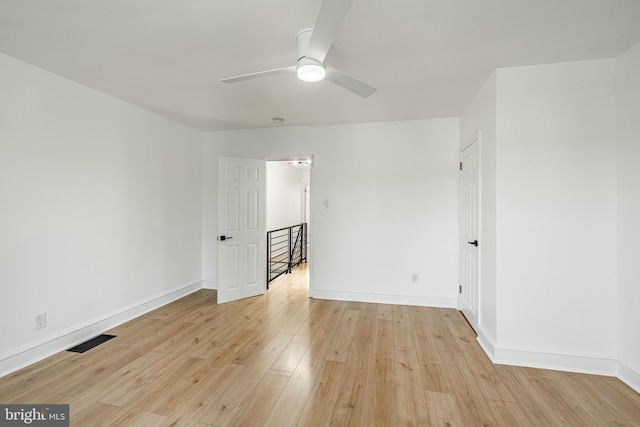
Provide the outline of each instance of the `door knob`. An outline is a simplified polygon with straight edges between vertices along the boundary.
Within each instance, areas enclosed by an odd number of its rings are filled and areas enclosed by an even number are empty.
[[[218,239],[219,241],[223,241],[234,238],[230,236],[226,236],[222,235],[223,236],[219,236]]]
[[[478,246],[478,240],[473,240],[475,241],[470,241],[466,243],[476,246],[477,248]]]

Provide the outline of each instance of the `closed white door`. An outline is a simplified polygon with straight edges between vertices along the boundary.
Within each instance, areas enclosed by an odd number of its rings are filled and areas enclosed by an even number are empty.
[[[266,241],[265,208],[265,163],[261,160],[219,157],[218,190],[218,280],[217,302],[222,303],[262,294],[266,292]]]
[[[461,286],[459,304],[461,310],[473,328],[477,330],[478,320],[480,283],[479,278],[480,244],[479,240],[480,208],[480,167],[479,148],[480,142],[479,138],[461,152],[460,175],[461,220],[460,229],[460,282]]]

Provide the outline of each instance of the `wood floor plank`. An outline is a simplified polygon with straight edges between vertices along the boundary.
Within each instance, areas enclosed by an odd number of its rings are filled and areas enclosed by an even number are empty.
[[[413,328],[413,324],[411,323],[407,306],[394,305],[392,308],[393,323],[394,331],[394,345],[397,347],[414,347],[414,340],[415,332]]]
[[[373,426],[615,426],[640,427],[640,395],[615,378],[492,364],[479,346],[474,333],[458,311],[449,309],[309,299],[307,271],[305,265],[275,281],[266,294],[218,306],[216,290],[201,290],[108,331],[118,337],[82,354],[63,352],[0,378],[0,403],[68,403],[74,426],[131,426],[135,425],[206,426]]]
[[[83,360],[77,353],[66,352],[62,352],[52,357],[37,363],[35,369],[29,366],[5,377],[2,380],[16,385],[31,388],[41,387],[45,384],[49,384],[62,377],[70,372],[81,372],[84,367]]]
[[[203,385],[201,391],[195,394],[194,398],[185,404],[183,408],[176,408],[175,412],[178,419],[182,420],[181,423],[192,424],[200,422],[208,425],[212,424],[219,409],[217,403],[227,391],[243,378],[245,372],[247,367],[243,365],[229,364],[223,364]],[[183,420],[188,420],[188,423]]]
[[[343,378],[345,371],[345,363],[333,361],[330,360],[325,362],[320,371],[313,386],[297,424],[300,427],[325,426],[329,424],[333,409],[339,397],[341,382],[334,380],[337,378]]]
[[[563,389],[567,391],[590,418],[600,425],[630,426],[629,421],[624,418],[619,409],[613,406],[600,394],[589,387],[584,387],[579,378],[585,375],[563,372],[556,372],[553,378]]]
[[[382,312],[379,305],[378,315],[375,327],[369,383],[367,389],[367,404],[365,410],[365,425],[397,425],[397,414],[396,410],[397,404],[395,390],[396,383],[394,365],[394,334],[392,311],[392,307],[384,306]]]
[[[113,415],[119,410],[119,406],[104,404],[97,402],[93,402],[81,410],[77,410],[77,406],[70,400],[70,418],[72,421],[74,427],[93,427],[106,426],[110,425]]]
[[[454,427],[463,426],[464,424],[461,413],[461,410],[458,404],[456,396],[451,394],[432,391],[425,391],[425,395],[427,400],[427,408],[431,427],[432,426],[449,426]]]
[[[96,352],[91,354],[87,354],[92,350],[82,354],[86,357],[85,363],[87,367],[86,371],[84,375],[77,375],[77,372],[70,372],[66,379],[62,382],[56,379],[56,391],[66,394],[75,395],[84,393],[96,388],[102,383],[111,381],[111,377],[119,369],[139,359],[143,353],[136,351],[123,350],[117,346],[106,346],[101,349],[101,353]],[[75,375],[74,379],[68,378]]]
[[[213,414],[212,422],[215,426],[224,426],[231,422],[237,414],[240,407],[253,393],[280,355],[291,339],[291,335],[281,334],[277,334],[261,351],[255,362],[248,366],[246,370],[236,380],[235,385],[227,390],[213,406],[218,408]]]
[[[553,412],[558,419],[561,425],[568,426],[591,427],[601,427],[604,425],[591,418],[585,413],[577,413],[569,411],[555,410]]]
[[[348,359],[345,366],[345,374],[340,393],[334,406],[333,413],[328,424],[331,426],[363,426],[366,406],[365,401],[369,380],[371,365],[372,344],[354,342],[351,346]]]
[[[548,376],[553,374],[551,370],[543,376],[529,377],[529,381],[531,385],[548,405],[555,410],[576,413],[584,413],[584,409],[577,403],[572,395],[559,384]]]
[[[393,306],[388,304],[378,304],[376,305],[377,311],[377,319],[382,320],[392,320],[393,318]]]
[[[178,363],[172,366],[165,374],[151,382],[142,390],[126,402],[123,406],[127,406],[143,408],[148,412],[155,412],[162,416],[166,410],[165,405],[169,406],[176,403],[171,399],[174,394],[174,390],[182,384],[181,380],[191,372],[197,369],[206,361],[196,358],[185,358]]]
[[[377,306],[374,304],[364,304],[360,310],[360,314],[357,327],[356,328],[357,332],[354,338],[355,341],[366,343],[372,343],[374,336],[374,328],[377,315]]]
[[[266,420],[264,425],[270,427],[274,427],[296,425],[298,421],[312,388],[316,378],[322,367],[329,349],[330,340],[322,337],[315,337],[310,344],[307,350],[298,364],[284,389]]]
[[[231,356],[232,363],[247,365],[251,365],[265,348],[270,345],[271,341],[277,335],[273,333],[269,334],[263,333],[255,333],[248,342],[234,352]]]
[[[456,326],[449,328],[456,340],[457,345],[465,359],[470,370],[471,375],[476,379],[483,396],[487,399],[514,402],[514,400],[509,391],[503,383],[494,366],[477,344],[474,333],[467,327]]]
[[[346,362],[348,358],[349,352],[353,340],[340,338],[331,340],[332,344],[329,352],[327,358],[327,360],[342,362]]]
[[[449,359],[453,357],[453,355],[460,352],[460,350],[447,322],[443,317],[443,313],[447,313],[443,309],[433,308],[435,309],[425,311],[425,316],[427,320],[429,329],[430,335],[434,340],[437,350],[440,355],[440,359]]]
[[[583,375],[575,378],[585,387],[590,388],[590,391],[595,391],[600,396],[620,414],[625,420],[636,422],[640,422],[640,404],[638,401],[638,394],[634,392],[629,387],[618,380],[613,378]]]
[[[496,425],[502,426],[535,427],[527,417],[518,404],[510,401],[506,402],[487,399],[487,403],[496,422]]]
[[[181,374],[181,378],[176,381],[161,395],[157,397],[151,406],[149,406],[149,412],[169,417],[174,416],[181,408],[183,403],[189,401],[188,397],[198,393],[201,389],[205,387],[205,382],[201,380],[202,374],[208,367],[208,361],[202,359],[192,358],[193,365],[187,370]]]
[[[425,366],[431,364],[442,365],[442,359],[441,361],[442,354],[436,344],[437,339],[428,325],[427,325],[421,323],[414,326],[415,337],[414,338],[414,344],[417,350],[418,359],[420,364]]]
[[[292,373],[295,369],[305,353],[308,347],[312,337],[308,335],[306,329],[293,336],[289,343],[272,366],[272,370]]]
[[[134,426],[146,426],[150,427],[159,426],[164,426],[168,424],[168,420],[167,417],[162,416],[155,414],[146,412],[142,412],[142,413],[135,415],[128,419],[127,425]]]
[[[13,384],[10,382],[0,382],[0,401],[4,403],[12,403],[11,400],[15,401],[19,400],[21,396],[25,395],[33,389]]]
[[[374,329],[374,347],[372,356],[374,360],[393,359],[394,351],[394,346],[393,325],[391,320],[385,320],[377,319]]]
[[[172,361],[176,359],[172,354],[155,352],[151,352],[145,358],[141,358],[122,368],[113,374],[111,380],[95,390],[96,395],[94,399],[99,402],[114,405],[121,405],[140,393],[144,391],[146,387],[154,381],[167,373],[172,367]]]
[[[1,378],[3,385],[10,384],[27,387],[31,387],[40,380],[46,380],[56,373],[60,373],[66,371],[66,367],[78,364],[77,354],[65,351],[56,354],[5,376]],[[55,373],[51,371],[53,365],[57,366]],[[3,390],[0,387],[0,392]]]
[[[430,363],[426,365],[420,365],[420,374],[422,378],[422,383],[425,389],[426,390],[452,394],[452,388],[447,373],[442,364]]]
[[[496,370],[501,377],[505,385],[518,404],[528,420],[532,425],[549,426],[557,425],[552,416],[553,410],[537,392],[532,386],[529,380],[520,367],[510,366],[502,365],[504,366],[496,366]]]
[[[429,417],[427,411],[426,399],[418,362],[416,352],[414,347],[396,347],[394,356],[395,368],[395,377],[397,408],[397,419],[398,425],[407,426],[425,426],[429,425]]]
[[[331,305],[330,309],[320,326],[318,330],[317,335],[321,337],[334,337],[337,335],[338,327],[342,319],[347,303],[343,301],[337,301]]]
[[[331,308],[332,302],[327,300],[313,300],[309,303],[312,310],[308,318],[308,324],[304,326],[310,337],[315,337],[319,330],[325,319],[329,314]]]
[[[295,312],[285,324],[278,332],[280,333],[294,335],[298,333],[302,327],[308,323],[308,319],[312,311],[311,307],[310,298],[303,298],[300,305]]]
[[[288,382],[289,377],[280,375],[267,374],[256,388],[253,394],[246,399],[238,411],[239,415],[227,423],[227,425],[232,424],[238,426],[262,426],[272,409],[280,394]]]
[[[446,370],[451,381],[453,393],[456,397],[465,425],[472,425],[477,424],[490,426],[497,424],[479,386],[476,378],[474,378],[464,358],[461,354],[456,354],[443,366]]]
[[[241,377],[240,373],[246,368],[242,365],[228,364],[221,364],[208,361],[208,363],[204,363],[196,370],[181,380],[181,386],[173,389],[172,392],[173,396],[168,398],[169,402],[173,400],[173,404],[164,406],[168,411],[161,414],[169,417],[180,425],[185,424],[193,425],[200,421],[201,416],[205,409],[207,400],[213,397],[218,389],[225,390],[225,384],[233,384]]]
[[[221,352],[225,345],[230,346],[234,344],[231,338],[236,336],[228,333],[227,325],[216,329],[209,327],[204,329],[196,336],[192,345],[184,350],[186,355],[190,357],[196,357],[205,359],[210,358],[215,354],[219,354]],[[250,335],[248,331],[246,335]]]
[[[396,410],[397,404],[395,393],[395,384],[375,381],[368,383],[367,389],[364,426],[397,426],[397,414]],[[372,361],[372,371],[374,376],[383,375],[378,373],[382,363],[390,365],[392,363],[388,358],[382,362],[376,361]],[[392,365],[384,368],[386,371],[392,370]]]

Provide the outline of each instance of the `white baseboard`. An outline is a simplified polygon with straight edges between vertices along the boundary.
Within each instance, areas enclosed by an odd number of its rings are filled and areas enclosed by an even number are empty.
[[[217,285],[217,281],[211,280],[203,280],[202,283],[202,288],[205,289],[216,290],[218,289]]]
[[[591,374],[609,376],[616,376],[618,372],[618,362],[615,357],[611,357],[606,355],[580,355],[549,351],[543,351],[536,349],[510,348],[496,346],[493,342],[484,335],[478,332],[478,342],[493,363],[498,364],[529,367],[534,368]]]
[[[618,362],[618,378],[626,384],[640,394],[640,369],[635,369],[625,362],[619,359]]]
[[[404,305],[449,308],[457,309],[457,295],[450,298],[430,297],[385,294],[363,293],[344,292],[330,291],[314,290],[312,298],[345,301],[350,301],[371,303]]]
[[[119,325],[170,303],[202,288],[202,281],[197,281],[151,297],[123,308],[92,319],[83,323],[37,340],[0,354],[0,378],[10,373],[72,347],[81,343]]]
[[[483,350],[487,355],[492,362],[495,363],[495,340],[484,328],[482,324],[479,324],[477,332],[477,340]]]

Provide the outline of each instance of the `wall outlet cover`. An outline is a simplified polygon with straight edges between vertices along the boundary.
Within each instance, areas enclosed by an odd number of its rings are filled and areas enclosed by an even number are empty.
[[[36,330],[38,330],[46,327],[46,313],[43,313],[36,315],[35,326],[36,324]]]

